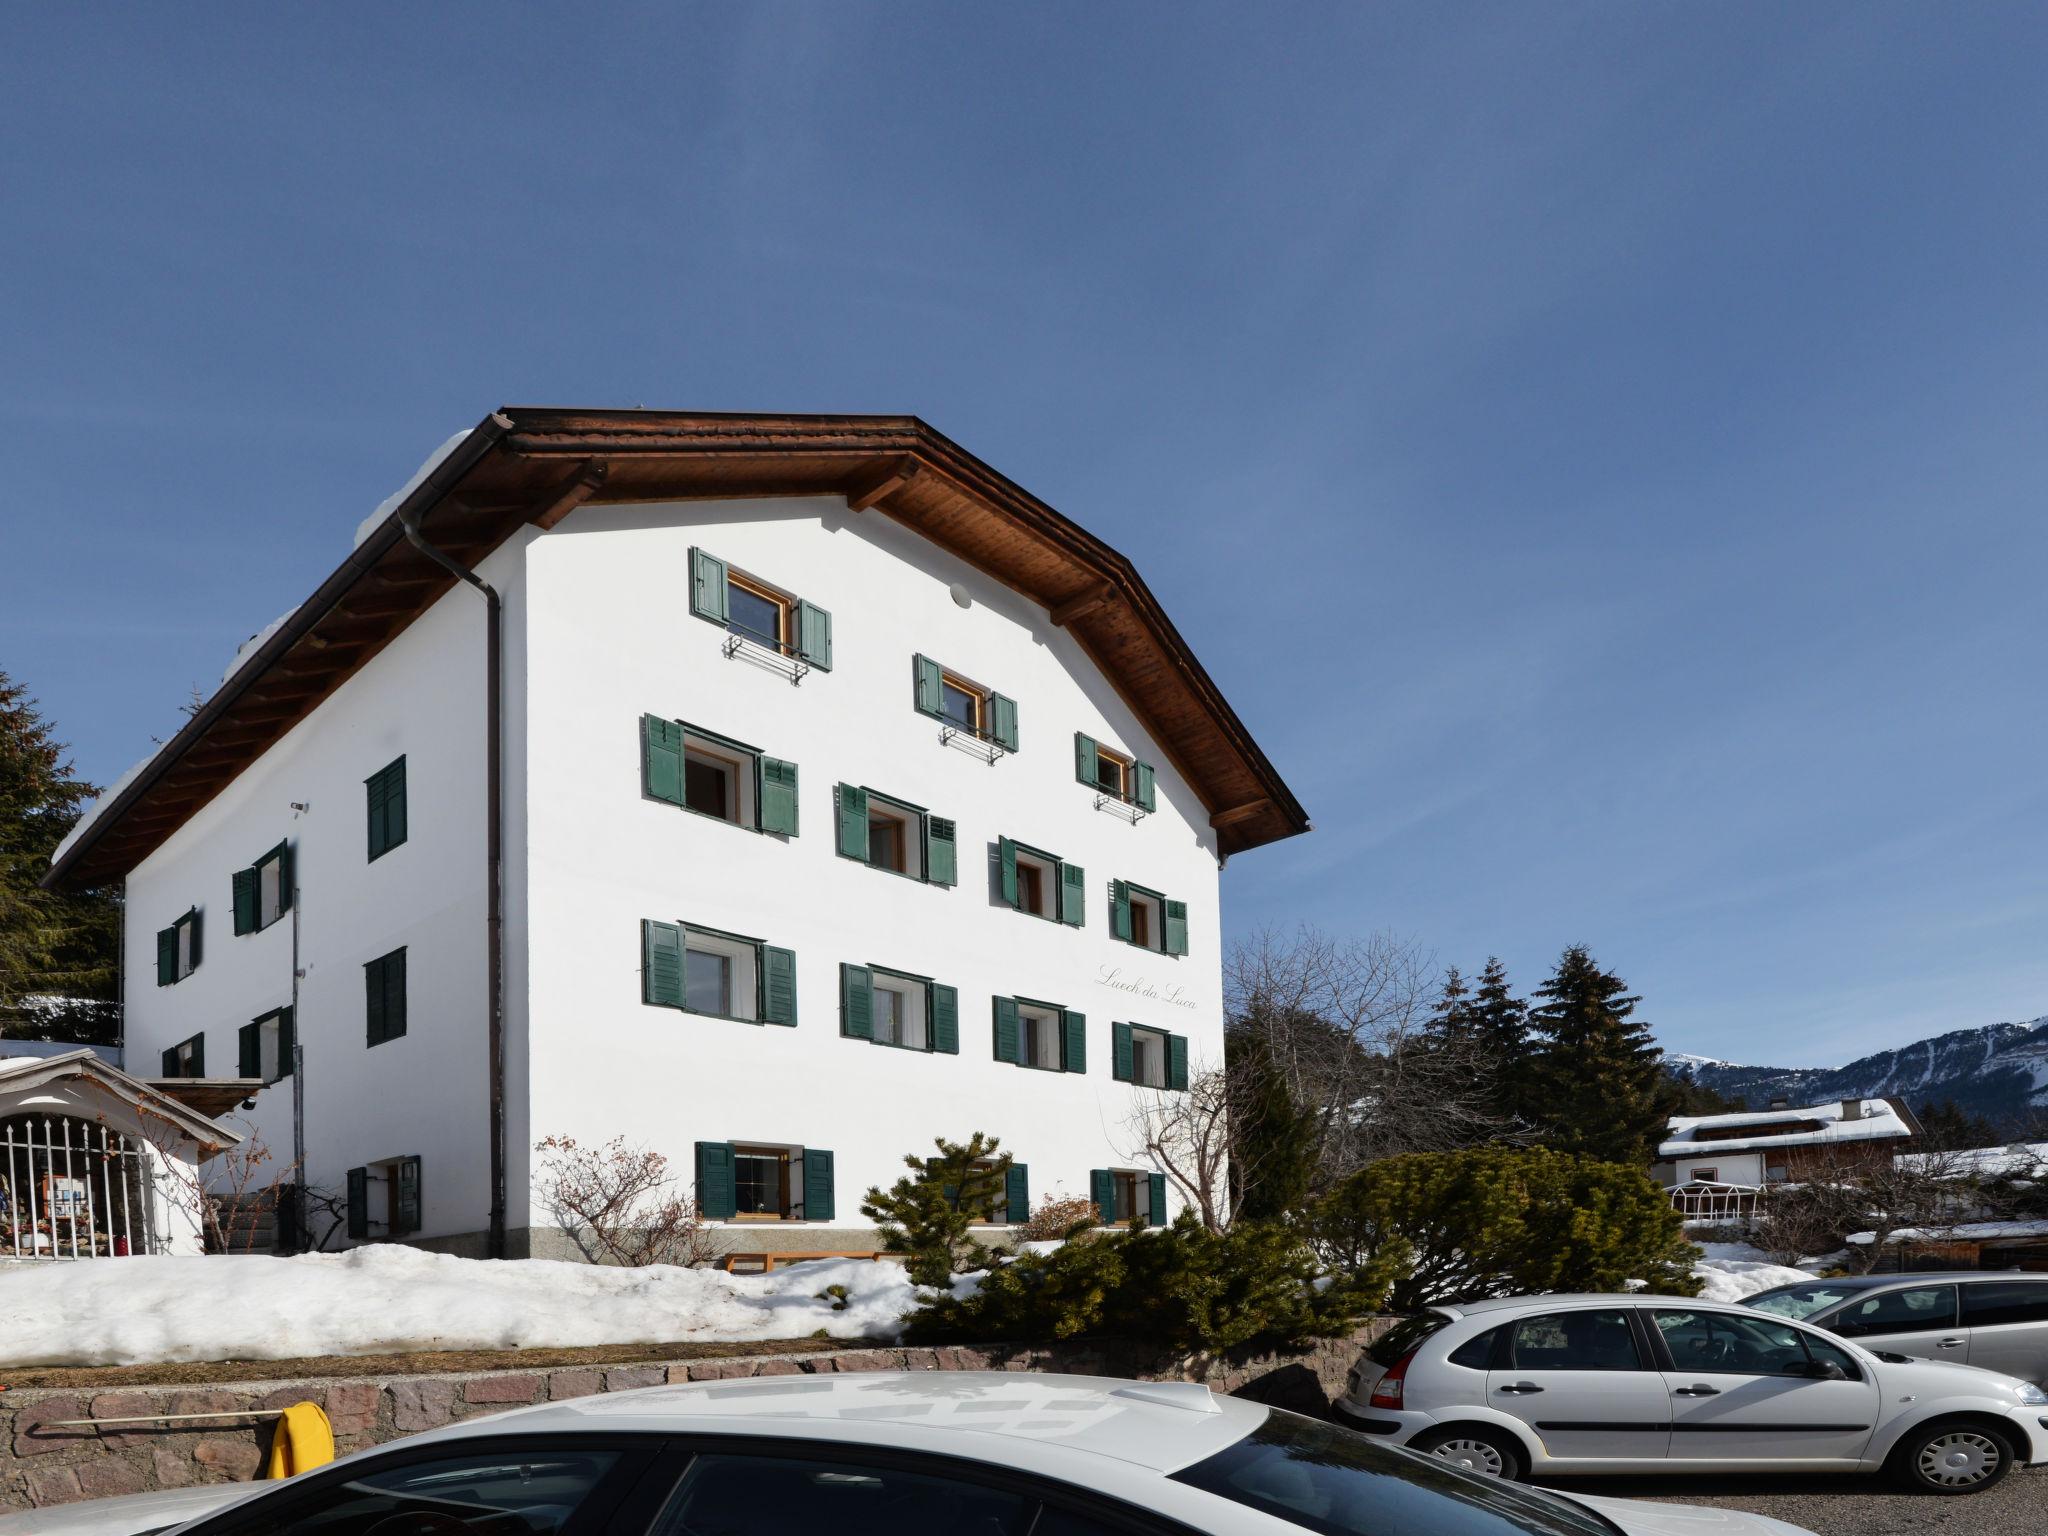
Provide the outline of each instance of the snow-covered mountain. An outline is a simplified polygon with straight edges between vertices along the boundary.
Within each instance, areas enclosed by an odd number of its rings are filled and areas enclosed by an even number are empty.
[[[2048,1111],[2048,1015],[2026,1022],[2009,1022],[1952,1032],[1857,1059],[1840,1068],[1798,1068],[1740,1065],[1701,1055],[1666,1053],[1668,1071],[1760,1108],[1779,1095],[1795,1104],[1824,1102],[1854,1095],[1902,1097],[1916,1110],[1923,1102],[1953,1099],[1961,1107],[2004,1123],[2021,1121],[2035,1113]]]

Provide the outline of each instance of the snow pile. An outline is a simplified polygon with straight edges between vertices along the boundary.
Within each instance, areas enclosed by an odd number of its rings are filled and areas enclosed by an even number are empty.
[[[331,1255],[103,1258],[0,1271],[0,1366],[101,1365],[457,1350],[796,1339],[820,1333],[837,1338],[894,1339],[919,1298],[901,1265],[888,1261],[814,1260],[756,1276],[668,1266],[628,1269],[539,1260],[487,1262],[380,1244]],[[844,1298],[820,1297],[832,1285],[846,1288]]]
[[[1804,1282],[1815,1278],[1811,1272],[1774,1263],[1759,1250],[1744,1244],[1728,1243],[1701,1244],[1707,1256],[1694,1267],[1694,1275],[1702,1281],[1701,1300],[1731,1303],[1779,1286]]]
[[[299,611],[296,606],[271,621],[248,639],[240,646],[222,676],[221,686],[225,686],[255,652],[284,626]]]
[[[361,521],[356,530],[352,547],[358,547],[381,525],[388,515],[410,495],[468,437],[470,429],[465,428],[447,439],[419,467],[398,491],[385,498],[368,517]]]

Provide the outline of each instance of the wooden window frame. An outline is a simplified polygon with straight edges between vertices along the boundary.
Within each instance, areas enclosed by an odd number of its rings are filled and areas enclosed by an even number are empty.
[[[1148,952],[1164,956],[1166,952],[1165,921],[1166,897],[1160,892],[1129,881],[1124,881],[1130,906],[1132,936],[1124,942]],[[1138,926],[1141,909],[1138,903],[1140,899],[1149,902],[1151,909],[1146,915],[1146,921],[1152,930],[1151,943],[1138,939]]]
[[[678,923],[682,938],[682,1003],[679,1011],[695,1016],[760,1025],[765,1023],[765,940],[686,922]],[[754,1015],[749,1017],[730,1012],[716,1013],[691,1007],[688,1001],[688,960],[692,938],[713,940],[720,944],[751,948],[752,954]],[[739,994],[738,978],[728,973],[728,1004]],[[700,946],[700,952],[724,954],[729,961],[737,957],[706,946]]]
[[[1097,766],[1095,788],[1125,803],[1134,803],[1133,776],[1135,759],[1098,741],[1094,746]],[[1117,769],[1117,783],[1114,787],[1103,782],[1102,773],[1105,764]]]
[[[1128,1215],[1104,1218],[1103,1224],[1124,1227],[1149,1226],[1149,1183],[1147,1174],[1143,1171],[1109,1168],[1114,1203],[1122,1206],[1127,1182],[1130,1192]]]
[[[867,799],[868,857],[863,861],[868,867],[922,883],[929,883],[926,859],[927,819],[930,812],[862,785]],[[879,819],[894,825],[899,829],[904,868],[898,868],[879,860],[875,855],[874,828],[880,811]]]
[[[746,830],[760,830],[760,750],[680,721],[682,727],[683,799],[681,808],[690,813]],[[728,774],[732,812],[729,816],[708,812],[688,802],[688,770],[693,757],[702,762],[714,762]]]
[[[728,564],[726,570],[728,593],[726,626],[729,632],[761,644],[771,644],[778,654],[788,656],[797,654],[797,641],[794,633],[796,601],[792,596],[740,571]],[[777,636],[772,642],[764,641],[758,632],[740,624],[731,616],[730,591],[734,586],[773,605],[777,608]]]
[[[979,739],[986,739],[990,728],[988,718],[989,702],[992,691],[968,680],[949,670],[940,668],[940,718],[957,726],[961,724],[945,711],[945,694],[949,687],[967,696],[973,703],[973,722],[966,728]]]
[[[204,1076],[204,1029],[168,1048],[167,1054],[171,1055],[179,1070],[169,1075],[176,1080],[194,1080]],[[200,1060],[200,1072],[188,1074],[184,1070],[185,1058],[188,1048],[195,1048]]]
[[[195,907],[178,917],[171,926],[177,958],[174,968],[173,984],[187,978],[197,970],[200,961],[192,957],[194,948],[191,935],[199,930],[199,910]]]
[[[741,1223],[764,1223],[793,1221],[793,1185],[790,1168],[793,1162],[800,1164],[802,1155],[801,1148],[793,1154],[787,1146],[738,1142],[732,1142],[734,1214],[730,1220]],[[766,1157],[775,1159],[779,1165],[778,1208],[775,1212],[745,1212],[738,1210],[739,1162],[742,1157]]]

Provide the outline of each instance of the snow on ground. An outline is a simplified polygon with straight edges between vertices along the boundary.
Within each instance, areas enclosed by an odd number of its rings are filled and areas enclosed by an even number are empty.
[[[902,1266],[891,1262],[814,1260],[757,1276],[664,1266],[632,1269],[538,1260],[487,1262],[383,1244],[333,1255],[104,1258],[0,1270],[0,1366],[93,1365],[666,1342],[723,1342],[803,1338],[819,1332],[838,1338],[895,1338],[918,1297]],[[844,1311],[818,1295],[834,1284],[847,1288]]]
[[[1809,1271],[1777,1264],[1755,1247],[1738,1243],[1703,1243],[1705,1258],[1695,1266],[1694,1273],[1702,1282],[1701,1299],[1725,1303],[1741,1301],[1750,1296],[1779,1286],[1804,1282],[1814,1277]]]

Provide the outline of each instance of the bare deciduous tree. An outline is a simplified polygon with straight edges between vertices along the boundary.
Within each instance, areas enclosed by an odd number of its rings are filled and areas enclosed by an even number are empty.
[[[535,1145],[539,1158],[533,1186],[558,1228],[588,1261],[638,1267],[657,1264],[701,1265],[716,1257],[721,1245],[697,1216],[693,1192],[674,1193],[665,1155],[615,1137],[600,1146],[584,1146],[569,1136],[548,1136]]]
[[[1180,1193],[1183,1203],[1195,1210],[1210,1231],[1220,1233],[1228,1228],[1231,1212],[1230,1169],[1235,1150],[1231,1138],[1232,1083],[1224,1068],[1193,1065],[1185,1091],[1146,1090],[1134,1107],[1125,1124],[1126,1156],[1148,1159]],[[1257,1156],[1251,1149],[1244,1149],[1244,1157]]]
[[[1799,1183],[1768,1187],[1752,1224],[1754,1242],[1771,1256],[1785,1263],[1844,1251],[1848,1269],[1867,1273],[1892,1249],[1900,1233],[1916,1233],[1915,1241],[1943,1242],[1960,1226],[1985,1217],[1986,1188],[1968,1154],[1945,1150],[1909,1152],[1895,1156],[1875,1156],[1864,1150],[1825,1148],[1802,1169]],[[1870,1232],[1871,1241],[1848,1244],[1849,1235]]]
[[[218,1254],[254,1253],[266,1212],[274,1213],[283,1188],[293,1179],[297,1165],[278,1165],[261,1135],[252,1128],[242,1142],[199,1164],[186,1160],[192,1146],[189,1134],[173,1120],[145,1104],[136,1106],[141,1137],[153,1150],[153,1179],[162,1197],[200,1232],[206,1251]]]

